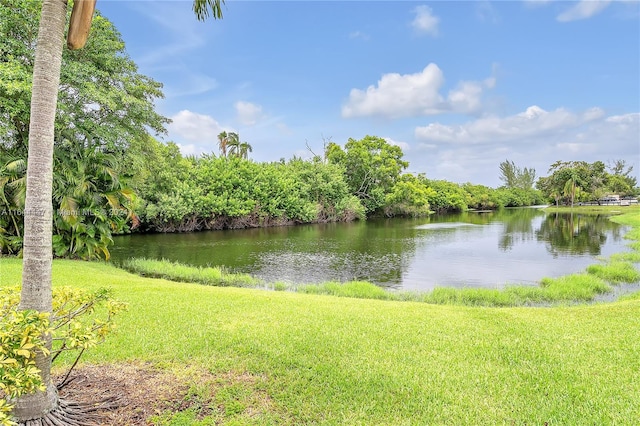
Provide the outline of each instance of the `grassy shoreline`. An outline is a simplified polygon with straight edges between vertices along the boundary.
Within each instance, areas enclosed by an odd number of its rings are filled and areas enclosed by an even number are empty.
[[[640,382],[635,379],[640,368],[640,321],[640,300],[546,309],[442,306],[419,303],[340,298],[181,283],[141,277],[105,264],[58,260],[54,261],[54,286],[67,285],[89,289],[112,287],[114,296],[130,305],[118,320],[119,330],[102,345],[86,354],[83,362],[95,364],[148,363],[179,373],[186,371],[257,378],[230,384],[200,409],[188,413],[166,412],[158,425],[252,424],[402,425],[419,424],[629,424],[640,415]],[[20,259],[0,259],[0,285],[17,285],[20,280]],[[266,408],[254,402],[260,398],[269,400]],[[199,387],[191,391],[206,400]]]

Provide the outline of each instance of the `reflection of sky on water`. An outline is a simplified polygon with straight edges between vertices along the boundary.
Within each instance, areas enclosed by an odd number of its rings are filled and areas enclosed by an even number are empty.
[[[436,286],[503,288],[507,284],[536,284],[543,276],[554,277],[582,271],[595,261],[595,255],[606,256],[626,249],[622,229],[606,219],[592,222],[586,218],[552,219],[540,211],[524,210],[499,213],[434,217],[417,220],[387,220],[350,224],[338,224],[181,234],[134,235],[117,238],[112,254],[116,262],[128,257],[164,258],[194,265],[221,265],[235,271],[250,273],[269,282],[314,283],[326,281],[367,280],[383,286],[411,290],[428,290]]]

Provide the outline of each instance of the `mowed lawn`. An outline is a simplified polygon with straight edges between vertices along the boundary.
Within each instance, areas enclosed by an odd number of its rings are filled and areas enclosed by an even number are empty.
[[[82,362],[96,364],[147,362],[172,370],[204,371],[220,376],[231,373],[256,378],[235,389],[240,406],[225,417],[229,424],[462,425],[634,425],[640,422],[640,299],[603,304],[546,308],[487,308],[431,305],[424,303],[382,301],[177,283],[156,279],[143,278],[105,264],[55,260],[53,284],[87,288],[111,287],[118,299],[128,302],[129,310],[118,317],[118,332],[108,337],[106,343],[86,353]],[[0,285],[19,285],[20,259],[0,259]],[[251,394],[267,395],[269,404],[260,410],[250,407]]]

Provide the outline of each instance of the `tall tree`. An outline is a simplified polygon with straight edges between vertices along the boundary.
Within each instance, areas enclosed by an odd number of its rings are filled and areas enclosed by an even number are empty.
[[[238,147],[238,155],[239,157],[244,159],[248,159],[248,153],[252,152],[252,146],[247,142],[241,142]]]
[[[227,147],[229,156],[238,156],[240,141],[238,133],[234,132],[228,132]]]
[[[91,36],[82,51],[63,50],[54,134],[54,234],[59,235],[54,241],[56,254],[85,257],[100,256],[108,257],[107,245],[111,244],[110,234],[123,231],[119,220],[126,217],[104,202],[96,202],[92,195],[112,193],[110,181],[123,183],[125,176],[134,174],[137,169],[123,159],[143,155],[135,141],[148,140],[148,132],[165,133],[164,125],[169,120],[155,112],[154,101],[162,96],[162,84],[138,72],[138,67],[127,54],[120,34],[109,20],[97,13],[93,18]],[[15,167],[20,164],[27,165],[27,140],[29,121],[29,108],[35,51],[39,12],[33,0],[0,0],[0,52],[7,52],[0,63],[0,184],[11,197],[0,197],[0,210],[8,211],[10,215],[0,215],[0,226],[5,234],[0,245],[0,252],[15,252],[21,249],[23,221],[21,213],[24,201],[23,178],[27,167]],[[72,181],[79,176],[68,167],[70,158],[79,168],[108,171],[108,174],[85,173],[85,195],[79,198],[74,196],[55,197],[75,185]],[[86,248],[95,247],[100,249],[82,253],[72,250],[73,238],[69,238],[70,224],[85,234]],[[101,203],[108,214],[75,214],[75,212],[99,207]],[[69,201],[79,209],[68,209]],[[60,246],[61,241],[67,245],[66,249]],[[68,202],[66,206],[61,205],[60,201]],[[101,231],[96,233],[96,225]]]
[[[52,225],[53,215],[52,200],[53,156],[56,109],[58,95],[67,11],[67,3],[63,0],[43,0],[34,65],[31,103],[25,208],[25,224],[23,258],[23,275],[20,308],[50,313],[52,309],[51,283],[52,279]],[[21,422],[39,419],[44,424],[43,420],[54,411],[60,409],[56,388],[51,379],[51,357],[42,352],[38,352],[36,363],[41,372],[45,390],[21,396],[16,402],[13,413],[14,417]],[[222,18],[221,4],[225,0],[195,0],[193,7],[197,18],[202,21],[209,16],[210,10],[214,18]],[[46,336],[49,342],[51,336]]]
[[[52,222],[53,218],[52,197],[54,126],[59,85],[65,27],[67,12],[65,2],[57,0],[43,0],[34,65],[28,144],[28,158],[24,222],[23,265],[22,284],[20,308],[35,310],[41,312],[52,312],[51,274],[52,260]],[[39,351],[36,360],[46,390],[24,395],[17,400],[13,410],[14,417],[20,422],[44,417],[58,406],[58,396],[50,375],[51,367],[51,356]],[[46,336],[50,346],[50,336]]]
[[[616,160],[608,165],[609,173],[607,185],[608,190],[615,194],[624,196],[633,195],[637,195],[638,192],[636,188],[637,184],[637,179],[633,175],[632,177],[633,165],[627,165],[625,160]]]
[[[332,142],[327,145],[326,156],[330,163],[337,164],[343,168],[346,180],[353,194],[361,200],[368,213],[372,213],[384,206],[386,195],[391,192],[402,171],[408,167],[408,162],[402,160],[403,154],[402,150],[399,146],[390,144],[383,138],[372,136],[367,136],[361,140],[349,139],[345,146],[344,150],[338,145]]]
[[[506,160],[501,162],[499,167],[500,169],[500,180],[504,182],[504,185],[508,188],[515,188],[517,183],[517,173],[518,169],[515,165],[513,161]]]
[[[224,157],[228,156],[227,155],[227,151],[228,147],[229,137],[226,131],[222,132],[218,134],[218,139],[219,143],[218,143],[221,156]]]
[[[513,161],[506,160],[500,163],[500,180],[502,180],[507,188],[511,189],[515,188],[519,188],[524,190],[528,190],[532,188],[535,182],[536,172],[534,168],[521,168],[515,165]]]

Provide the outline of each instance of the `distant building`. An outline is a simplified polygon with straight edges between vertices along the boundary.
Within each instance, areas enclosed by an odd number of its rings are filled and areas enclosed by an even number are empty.
[[[620,196],[616,194],[611,194],[613,195],[607,195],[601,198],[600,199],[599,201],[607,203],[611,202],[615,203],[619,203],[620,201]]]

